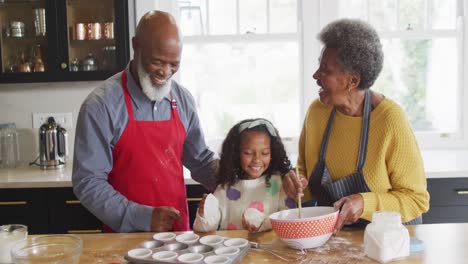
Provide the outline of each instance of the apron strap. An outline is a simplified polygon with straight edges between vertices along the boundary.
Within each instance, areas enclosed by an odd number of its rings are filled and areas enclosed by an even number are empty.
[[[326,152],[327,150],[328,142],[331,131],[331,129],[334,118],[336,112],[336,108],[334,107],[330,115],[325,132],[324,133],[323,139],[322,139],[320,152],[319,161],[323,162],[325,159]]]
[[[124,97],[127,110],[128,118],[129,122],[133,122],[134,120],[133,111],[131,102],[131,98],[127,87],[127,74],[126,70],[123,70],[121,76],[121,80],[124,93]]]
[[[369,89],[366,89],[365,94],[364,104],[363,115],[361,132],[361,136],[359,152],[358,160],[357,165],[357,171],[361,173],[366,159],[368,140],[369,127],[370,122],[371,102],[371,93]]]

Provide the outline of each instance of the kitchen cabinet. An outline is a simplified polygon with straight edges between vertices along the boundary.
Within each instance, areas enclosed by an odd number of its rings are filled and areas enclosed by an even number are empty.
[[[22,224],[27,225],[30,234],[85,233],[98,233],[102,232],[102,223],[84,207],[81,204],[74,194],[72,187],[64,187],[62,188],[29,188],[7,189],[0,189],[0,225],[7,224]],[[187,200],[189,211],[190,227],[192,227],[198,205],[204,193],[209,193],[202,185],[186,185]]]
[[[47,195],[46,190],[42,189],[0,189],[0,225],[7,224],[23,224],[28,226],[28,232],[31,234],[41,234],[48,233],[47,202]]]
[[[430,208],[428,212],[423,215],[423,223],[464,223],[468,222],[468,177],[466,178],[440,178],[428,179],[428,190],[430,194]]]
[[[30,234],[65,233],[98,233],[102,231],[102,223],[97,219],[82,206],[73,194],[72,188],[31,188],[29,189],[0,189],[0,225],[7,224],[23,224],[27,226]]]
[[[196,185],[186,185],[187,199],[189,215],[190,227],[191,230],[195,219],[198,206],[205,192],[206,194],[211,193],[205,189],[202,185],[194,184]]]
[[[102,233],[102,223],[84,207],[81,204],[74,194],[72,188],[51,188],[47,190],[48,196],[48,205],[49,209],[48,211],[49,227],[48,232],[56,234],[59,233]]]
[[[1,29],[0,40],[0,83],[21,82],[78,81],[91,80],[103,80],[124,69],[129,60],[128,21],[128,1],[110,0],[0,0],[0,25]]]

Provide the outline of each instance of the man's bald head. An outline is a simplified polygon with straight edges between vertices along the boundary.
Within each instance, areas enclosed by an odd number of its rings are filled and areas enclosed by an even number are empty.
[[[141,38],[147,36],[152,33],[154,38],[162,35],[170,35],[175,34],[179,37],[179,33],[177,25],[175,20],[172,15],[166,12],[155,10],[157,11],[151,11],[146,13],[140,20],[137,26],[136,30],[136,34],[135,34],[137,38]]]
[[[132,45],[135,52],[134,59],[138,60],[137,55],[142,52],[148,54],[149,50],[163,49],[168,48],[174,49],[175,48],[182,50],[182,44],[179,30],[175,20],[170,14],[162,11],[149,11],[140,20],[137,26],[135,36],[132,40]]]
[[[160,11],[152,11],[145,14],[140,20],[136,29],[136,33],[132,40],[132,44],[134,51],[134,57],[130,66],[130,70],[135,80],[143,87],[143,91],[148,90],[155,90],[164,91],[168,86],[170,89],[170,79],[179,68],[182,49],[182,43],[178,28],[175,20],[170,14]]]

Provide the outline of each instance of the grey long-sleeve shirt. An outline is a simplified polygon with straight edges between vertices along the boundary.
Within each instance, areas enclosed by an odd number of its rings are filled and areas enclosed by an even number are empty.
[[[128,117],[121,81],[121,72],[107,80],[87,97],[81,107],[77,122],[75,142],[72,181],[75,194],[86,208],[98,218],[116,231],[121,232],[149,231],[153,208],[130,201],[111,186],[108,181],[108,175],[112,169],[113,165],[112,151],[127,125]],[[214,170],[216,159],[215,154],[207,148],[199,121],[194,100],[188,90],[173,81],[171,89],[172,96],[176,99],[179,115],[186,131],[186,138],[183,149],[183,163],[191,172],[192,178],[201,183],[209,190],[215,190]],[[135,120],[166,120],[170,119],[171,104],[169,95],[160,102],[151,101],[140,89],[133,78],[128,67],[126,68],[128,79],[127,86],[131,97]]]

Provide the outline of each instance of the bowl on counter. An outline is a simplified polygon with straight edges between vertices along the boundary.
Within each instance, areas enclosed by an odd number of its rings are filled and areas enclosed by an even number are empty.
[[[326,243],[331,236],[338,218],[338,210],[336,210],[332,207],[319,207],[308,207],[302,208],[302,218],[298,218],[298,209],[285,210],[271,214],[269,218],[273,229],[280,239],[293,248],[303,249],[319,247]]]
[[[83,244],[82,240],[78,237],[70,235],[47,235],[45,236],[31,237],[16,243],[11,250],[12,259],[15,264],[53,263],[70,264],[78,264],[82,251]]]

